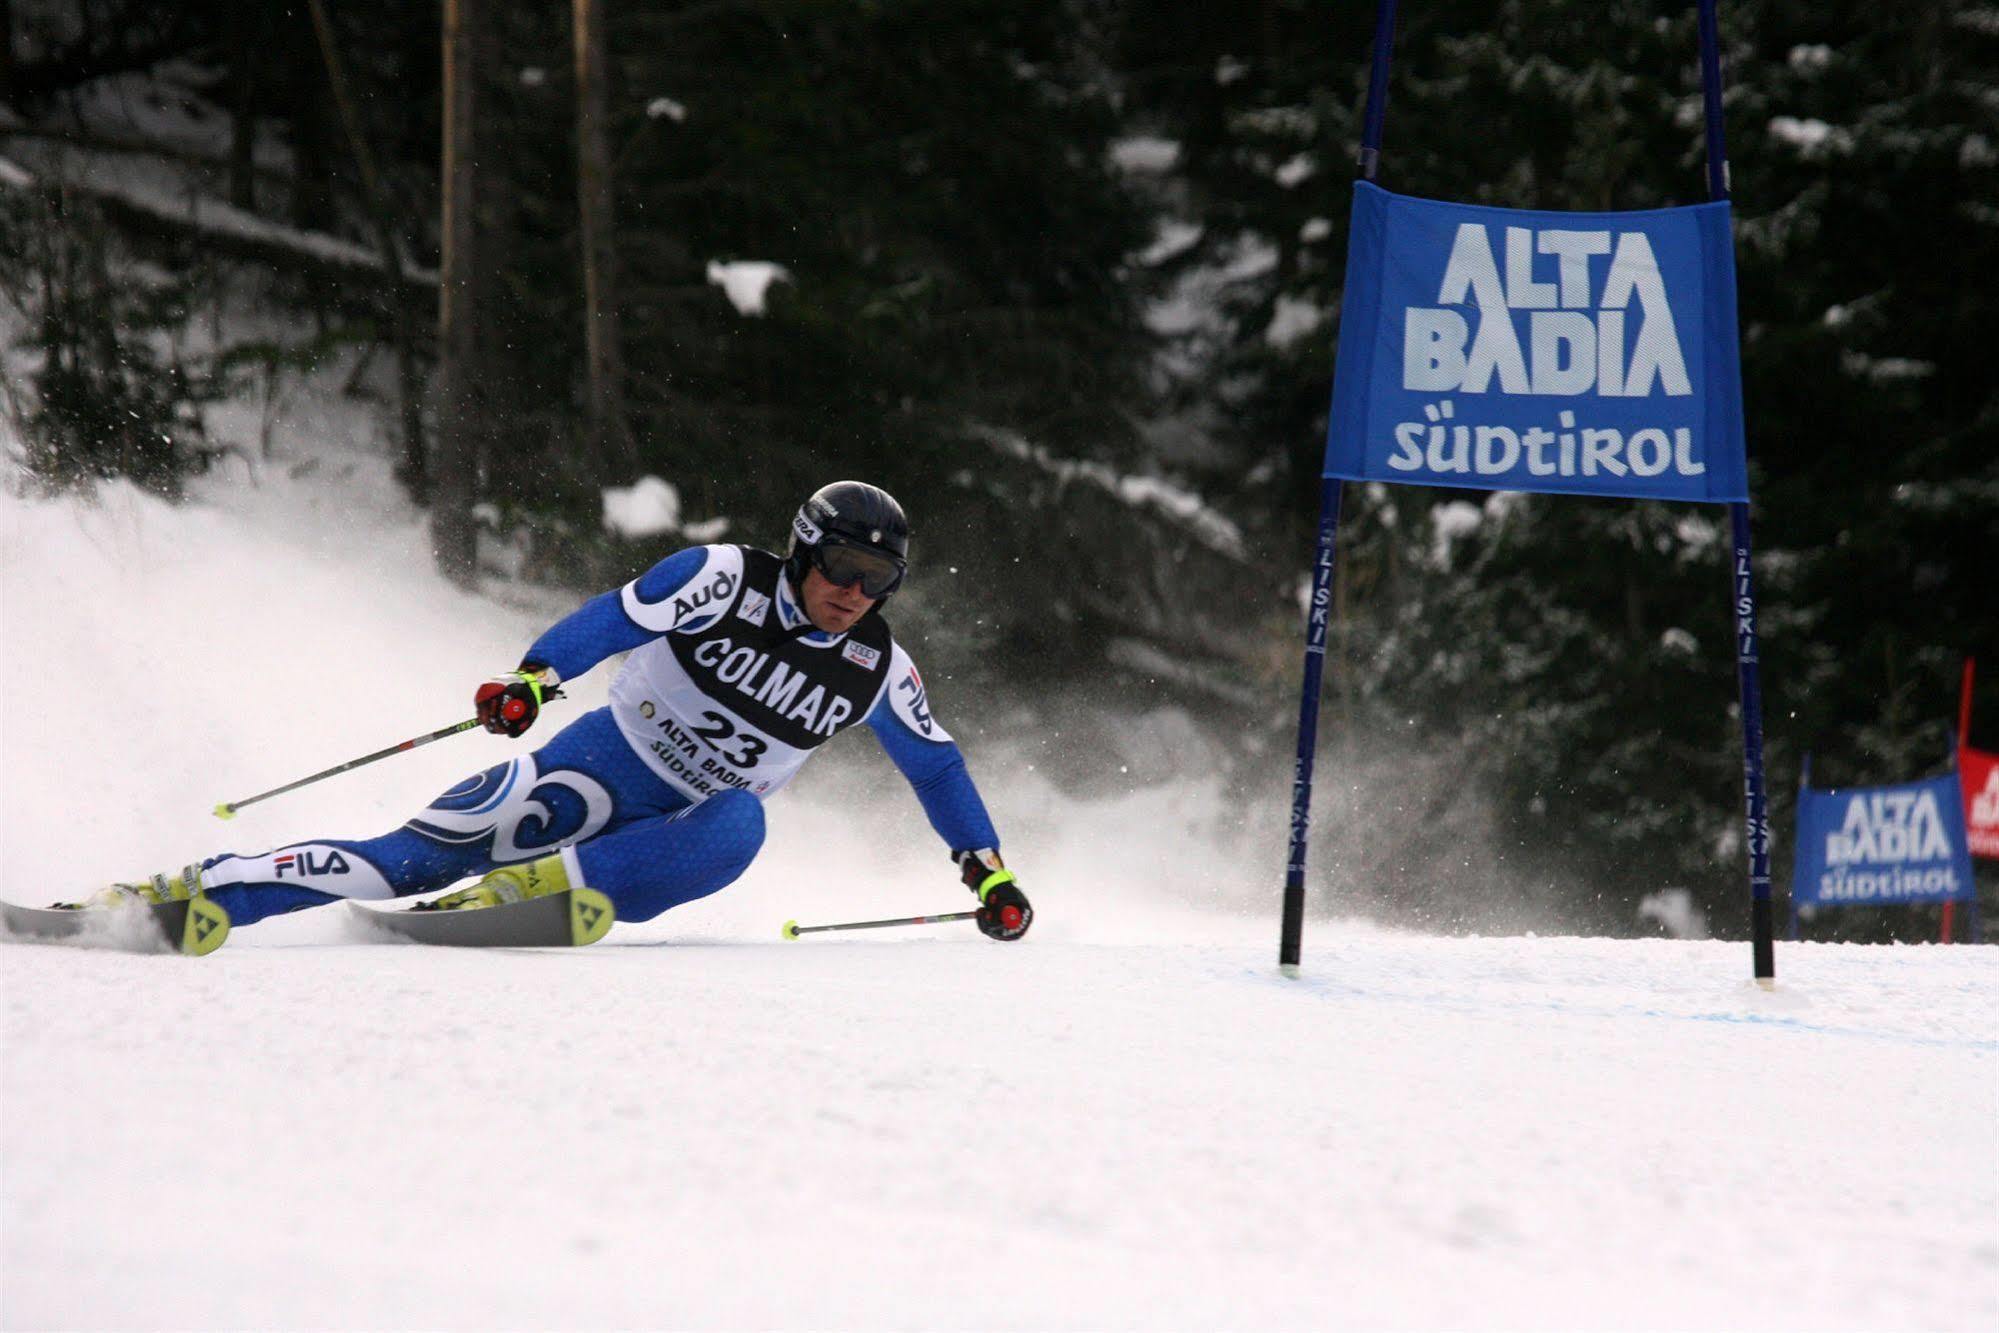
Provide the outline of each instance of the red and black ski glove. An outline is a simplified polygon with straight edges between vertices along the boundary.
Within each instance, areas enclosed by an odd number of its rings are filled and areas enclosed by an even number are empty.
[[[543,703],[562,696],[552,671],[545,669],[534,671],[525,668],[531,664],[524,664],[524,669],[498,676],[480,685],[475,693],[475,704],[478,720],[487,731],[518,738],[533,724]]]
[[[961,879],[981,900],[982,906],[974,920],[984,934],[996,940],[1011,941],[1020,939],[1032,924],[1033,910],[1024,894],[1019,890],[1015,876],[1004,867],[997,852],[990,849],[953,853],[961,868]]]

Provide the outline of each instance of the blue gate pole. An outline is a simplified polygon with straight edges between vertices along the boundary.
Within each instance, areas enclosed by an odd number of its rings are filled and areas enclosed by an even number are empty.
[[[1788,897],[1788,912],[1789,920],[1787,938],[1794,943],[1801,940],[1801,914],[1798,900],[1799,892],[1794,866]],[[1808,750],[1803,757],[1798,784],[1797,809],[1803,809],[1810,786],[1812,759],[1812,752]]]
[[[1739,696],[1744,746],[1744,799],[1750,887],[1753,966],[1756,981],[1767,988],[1774,984],[1774,954],[1770,859],[1771,844],[1764,767],[1762,705],[1749,513],[1746,502],[1729,505],[1733,539],[1732,578]],[[1721,71],[1718,34],[1717,0],[1699,0],[1698,8],[1710,199],[1728,199],[1732,187],[1724,143]]]
[[[1311,596],[1308,605],[1291,823],[1280,937],[1280,968],[1294,976],[1300,963],[1305,902],[1305,875],[1321,687],[1330,615],[1337,532],[1344,488],[1338,478],[1322,477],[1318,529]],[[1378,0],[1377,19],[1358,167],[1360,178],[1374,180],[1378,166],[1386,108],[1388,70],[1393,41],[1396,0]]]
[[[1305,897],[1305,871],[1322,676],[1331,611],[1331,586],[1343,483],[1337,478],[1322,478],[1320,516],[1311,596],[1308,608],[1289,849],[1281,921],[1280,967],[1294,975],[1300,961]]]

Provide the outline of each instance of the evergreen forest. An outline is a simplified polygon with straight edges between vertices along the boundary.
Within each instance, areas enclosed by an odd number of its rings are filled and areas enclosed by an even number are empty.
[[[690,520],[727,518],[726,540],[777,545],[802,497],[836,476],[877,481],[912,513],[915,569],[895,614],[974,735],[1038,735],[1046,771],[1079,794],[1211,768],[1278,840],[1289,797],[1303,631],[1375,7],[1311,0],[0,0],[0,292],[13,484],[71,491],[118,476],[176,498],[221,457],[259,448],[211,410],[337,366],[376,413],[404,495],[430,511],[440,571],[468,587],[525,582],[587,596],[633,576],[689,537],[636,536],[604,523],[605,490],[663,478]],[[1965,658],[1980,659],[1970,743],[1999,751],[1999,5],[1725,0],[1721,14],[1777,886],[1788,879],[1792,799],[1807,752],[1820,785],[1896,782],[1945,768]],[[1718,935],[1746,935],[1741,743],[1724,509],[1355,484],[1344,491],[1324,696],[1312,884],[1320,900],[1443,930],[1492,924],[1497,900],[1583,933],[1659,933],[1644,905],[1674,887]],[[1654,0],[1411,0],[1400,7],[1378,183],[1401,193],[1532,209],[1643,210],[1708,197],[1695,6]],[[1937,909],[1853,911],[1812,923],[1814,938],[1934,939]],[[1280,883],[1281,845],[1245,845],[1245,877]],[[1987,916],[1999,908],[1999,874],[1980,867]]]

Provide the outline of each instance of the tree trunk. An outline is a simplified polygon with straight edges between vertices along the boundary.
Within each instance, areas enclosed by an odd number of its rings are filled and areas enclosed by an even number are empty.
[[[608,135],[607,45],[604,27],[604,0],[574,0],[573,28],[575,49],[578,185],[585,303],[590,452],[599,482],[633,481],[638,465],[623,402],[623,370],[617,290],[612,163]]]
[[[265,27],[261,19],[264,7],[253,0],[239,0],[232,15],[236,30],[231,47],[233,108],[229,179],[231,205],[254,213],[256,204],[254,147],[257,131],[255,65],[265,56],[262,39]]]
[[[392,204],[370,150],[346,76],[324,0],[307,0],[321,50],[328,81],[364,191],[384,269],[400,278],[405,270],[401,245],[397,237]],[[402,425],[403,461],[399,475],[414,497],[421,501],[427,492],[425,448],[422,429],[421,390],[415,356],[416,322],[399,280],[388,288],[390,328],[397,355]]]
[[[294,174],[290,220],[294,226],[308,230],[331,230],[334,220],[331,167],[322,80],[317,77],[320,59],[312,34],[294,23],[286,30],[293,98]]]
[[[443,131],[438,438],[433,471],[432,548],[439,570],[454,583],[469,589],[476,579],[476,532],[472,512],[476,492],[483,399],[477,352],[478,254],[474,208],[476,179],[475,94],[475,29],[481,19],[480,0],[443,0]]]
[[[17,83],[13,39],[13,23],[11,9],[11,0],[0,0],[0,105],[16,107]]]

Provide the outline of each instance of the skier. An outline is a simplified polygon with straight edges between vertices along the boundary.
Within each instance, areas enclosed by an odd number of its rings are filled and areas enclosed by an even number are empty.
[[[866,483],[842,480],[818,490],[796,513],[785,557],[742,545],[710,545],[680,549],[622,588],[599,595],[540,635],[516,669],[477,687],[476,713],[486,730],[516,738],[528,731],[559,687],[618,651],[632,654],[611,687],[611,702],[578,718],[541,748],[460,782],[395,831],[363,841],[313,840],[254,856],[220,855],[142,884],[116,885],[101,900],[173,901],[204,893],[237,925],[342,899],[384,899],[430,892],[477,873],[484,878],[429,905],[442,910],[488,907],[587,886],[609,897],[619,921],[640,922],[726,887],[745,872],[765,840],[764,805],[833,734],[865,721],[905,777],[981,905],[976,924],[992,939],[1018,940],[1032,924],[1032,908],[1000,856],[997,836],[956,744],[931,713],[923,680],[880,613],[906,577],[909,534],[905,512],[887,492]]]

